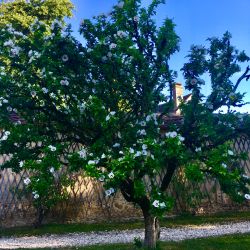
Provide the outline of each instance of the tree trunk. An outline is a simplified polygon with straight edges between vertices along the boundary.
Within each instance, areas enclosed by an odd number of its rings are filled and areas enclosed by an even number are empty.
[[[148,214],[149,215],[144,216],[145,224],[145,233],[144,246],[149,249],[155,249],[156,247],[156,243],[157,241],[160,237],[160,230],[158,218],[152,215]]]
[[[35,222],[34,223],[34,227],[36,228],[40,227],[44,218],[45,214],[45,212],[43,208],[42,207],[38,207],[37,209],[37,213]]]

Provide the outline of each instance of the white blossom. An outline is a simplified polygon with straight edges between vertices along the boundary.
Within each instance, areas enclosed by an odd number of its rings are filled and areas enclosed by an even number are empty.
[[[60,81],[60,84],[63,86],[68,86],[69,84],[69,82],[67,78],[64,78],[64,79]]]
[[[221,164],[223,168],[227,168],[227,165],[224,163]]]
[[[155,201],[151,204],[155,207],[157,208],[161,205],[160,204],[159,200],[153,200]]]
[[[118,31],[117,34],[118,37],[122,38],[127,37],[127,33],[123,31]]]
[[[147,115],[146,118],[146,122],[149,122],[151,119],[151,115]]]
[[[103,182],[105,180],[105,176],[103,175],[101,175],[98,180],[101,182]]]
[[[36,91],[31,91],[30,93],[33,98],[37,95]]]
[[[56,151],[56,147],[51,145],[48,146],[48,147],[52,152]]]
[[[246,194],[244,195],[245,199],[250,200],[250,194]]]
[[[108,175],[108,176],[110,179],[114,178],[114,173],[112,172],[111,171]]]
[[[34,197],[34,199],[38,199],[39,198],[39,194],[35,194]]]
[[[133,148],[130,148],[129,151],[129,153],[134,154],[134,152],[135,152]]]
[[[139,124],[142,126],[146,126],[146,122],[145,121],[141,121]]]
[[[18,56],[21,50],[21,48],[19,47],[15,47],[11,48],[10,52],[12,56]]]
[[[99,160],[89,160],[88,163],[88,165],[94,165],[99,163]]]
[[[8,136],[10,135],[10,131],[5,131],[4,134]]]
[[[47,94],[49,90],[47,88],[43,87],[42,90],[44,94]]]
[[[107,196],[109,196],[115,192],[114,188],[111,188],[107,190],[106,189],[105,194]]]
[[[142,147],[143,150],[145,150],[149,147],[145,144],[143,144]]]
[[[19,163],[19,167],[22,168],[24,164],[24,161],[20,161]]]
[[[117,136],[117,137],[121,139],[121,135],[120,131],[118,131]]]
[[[28,62],[29,63],[33,62],[32,61],[41,57],[41,53],[38,53],[40,52],[30,50],[28,53],[28,55],[30,58]]]
[[[10,131],[3,131],[3,135],[0,140],[0,141],[4,141],[7,140],[9,135],[10,135]]]
[[[135,157],[139,157],[143,154],[142,153],[141,151],[137,151],[135,155],[133,156]]]
[[[107,54],[107,55],[110,59],[112,57],[112,53],[109,51]]]
[[[54,167],[51,167],[49,170],[49,172],[53,174],[55,171]]]
[[[111,43],[109,46],[110,50],[116,48],[118,46],[114,43]]]
[[[56,94],[52,92],[52,93],[49,94],[51,98],[56,98]]]
[[[164,135],[168,138],[173,138],[177,137],[177,132],[173,131],[174,132],[168,132]]]
[[[62,57],[62,61],[65,62],[67,62],[69,59],[68,55],[64,54]]]
[[[133,20],[136,22],[139,22],[139,17],[138,16],[134,16]]]
[[[160,202],[159,205],[160,208],[165,208],[166,206],[165,202]]]
[[[0,140],[3,141],[7,140],[8,138],[9,137],[5,135],[4,134]]]
[[[28,55],[30,57],[32,57],[33,53],[33,51],[31,50],[29,50]]]
[[[32,181],[28,178],[26,178],[25,180],[24,178],[24,183],[25,185],[29,185],[31,182]]]
[[[81,149],[78,153],[80,157],[81,158],[86,159],[87,155],[87,151],[85,149]]]
[[[228,150],[228,155],[232,156],[233,154],[234,156],[234,152],[232,150]]]
[[[182,142],[186,139],[185,138],[179,135],[178,137],[181,142]]]
[[[115,148],[120,147],[120,143],[116,143],[112,146]]]
[[[4,43],[3,45],[6,46],[14,47],[14,43],[11,39],[5,42]]]
[[[144,129],[140,130],[139,131],[138,129],[137,134],[142,135],[146,135],[146,130]]]
[[[115,115],[116,113],[117,112],[113,111],[111,112],[107,115],[105,120],[108,121],[109,121],[111,117]]]
[[[34,199],[38,199],[39,197],[39,193],[38,195],[37,191],[33,191],[35,192],[32,192]]]
[[[197,152],[201,152],[201,147],[197,147],[199,148],[195,148],[196,153]]]

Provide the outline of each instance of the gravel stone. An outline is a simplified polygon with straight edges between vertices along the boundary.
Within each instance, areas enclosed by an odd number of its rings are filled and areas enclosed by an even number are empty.
[[[0,238],[0,249],[34,248],[45,248],[47,247],[54,248],[76,246],[82,246],[103,244],[120,243],[128,243],[133,242],[135,237],[143,239],[144,235],[144,229],[134,229],[136,230],[112,231],[99,232],[83,233],[74,233],[59,235],[30,236],[28,237],[4,237]],[[175,228],[161,228],[161,241],[179,241],[189,239],[223,235],[241,233],[250,233],[250,221],[244,222],[225,224],[222,225],[218,224],[205,224],[197,226],[187,226]]]

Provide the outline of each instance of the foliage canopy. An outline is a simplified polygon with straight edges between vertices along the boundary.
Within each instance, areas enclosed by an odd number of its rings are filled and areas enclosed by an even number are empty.
[[[7,23],[0,33],[1,82],[0,87],[0,117],[3,130],[0,146],[0,154],[12,155],[10,160],[2,165],[2,169],[10,167],[17,172],[25,169],[32,170],[32,177],[25,180],[29,190],[33,192],[34,202],[37,207],[44,209],[52,205],[65,194],[64,189],[68,182],[66,177],[68,172],[84,169],[87,174],[104,182],[107,197],[120,190],[127,201],[132,202],[141,208],[145,219],[145,246],[154,247],[158,232],[157,216],[161,216],[173,206],[173,198],[168,196],[166,192],[176,171],[182,167],[186,177],[195,182],[201,182],[208,176],[218,179],[223,190],[236,200],[241,201],[249,198],[247,185],[250,180],[239,166],[239,162],[244,156],[232,151],[230,147],[231,140],[235,138],[241,133],[249,134],[249,117],[234,112],[229,108],[243,105],[243,95],[237,92],[237,88],[241,81],[249,78],[249,67],[236,83],[231,82],[230,77],[240,71],[240,63],[250,60],[248,56],[231,46],[229,33],[225,33],[222,39],[214,38],[209,40],[209,47],[193,46],[188,56],[189,60],[183,67],[187,90],[192,91],[192,100],[181,105],[183,123],[177,127],[174,123],[169,125],[165,134],[160,129],[164,119],[171,110],[173,85],[176,72],[170,69],[168,63],[172,54],[178,51],[179,38],[174,31],[175,26],[171,19],[165,19],[159,28],[154,19],[158,5],[165,2],[155,0],[146,8],[142,8],[139,0],[120,1],[108,15],[100,15],[91,19],[84,19],[79,30],[85,40],[84,44],[79,43],[71,34],[70,28],[63,28],[62,17],[71,13],[65,10],[50,12],[50,22],[46,18],[46,9],[51,10],[52,1],[34,1],[29,4],[19,0],[3,8],[23,6],[20,10],[27,14],[25,20],[19,20],[18,15],[11,18],[4,14],[1,18],[0,23]],[[201,78],[206,71],[210,73],[212,85],[212,92],[207,98],[199,92],[204,82]],[[170,89],[170,98],[163,113],[157,112],[158,104],[167,98],[161,93],[164,88]],[[227,114],[213,114],[216,110],[225,105],[229,107]],[[71,150],[75,143],[82,145],[82,149],[78,151]],[[18,116],[17,122],[13,122],[12,116]],[[26,5],[32,6],[32,10],[26,9]],[[64,177],[58,178],[65,173]]]

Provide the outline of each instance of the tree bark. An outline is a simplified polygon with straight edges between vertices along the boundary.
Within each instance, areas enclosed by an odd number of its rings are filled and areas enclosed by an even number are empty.
[[[42,207],[38,207],[37,210],[37,214],[36,219],[34,223],[34,227],[37,228],[39,228],[41,225],[45,215],[45,212],[43,208]]]
[[[160,228],[158,218],[150,213],[150,201],[147,196],[145,196],[137,200],[134,196],[134,187],[133,182],[129,179],[127,179],[127,180],[123,182],[120,189],[124,197],[127,201],[132,202],[139,204],[140,207],[143,213],[145,226],[145,230],[144,247],[148,249],[156,249],[156,245],[157,241],[160,237]]]
[[[148,249],[154,249],[156,248],[156,244],[158,240],[160,237],[160,228],[158,218],[150,214],[146,214],[148,215],[144,215],[145,227],[145,231],[144,246]]]

